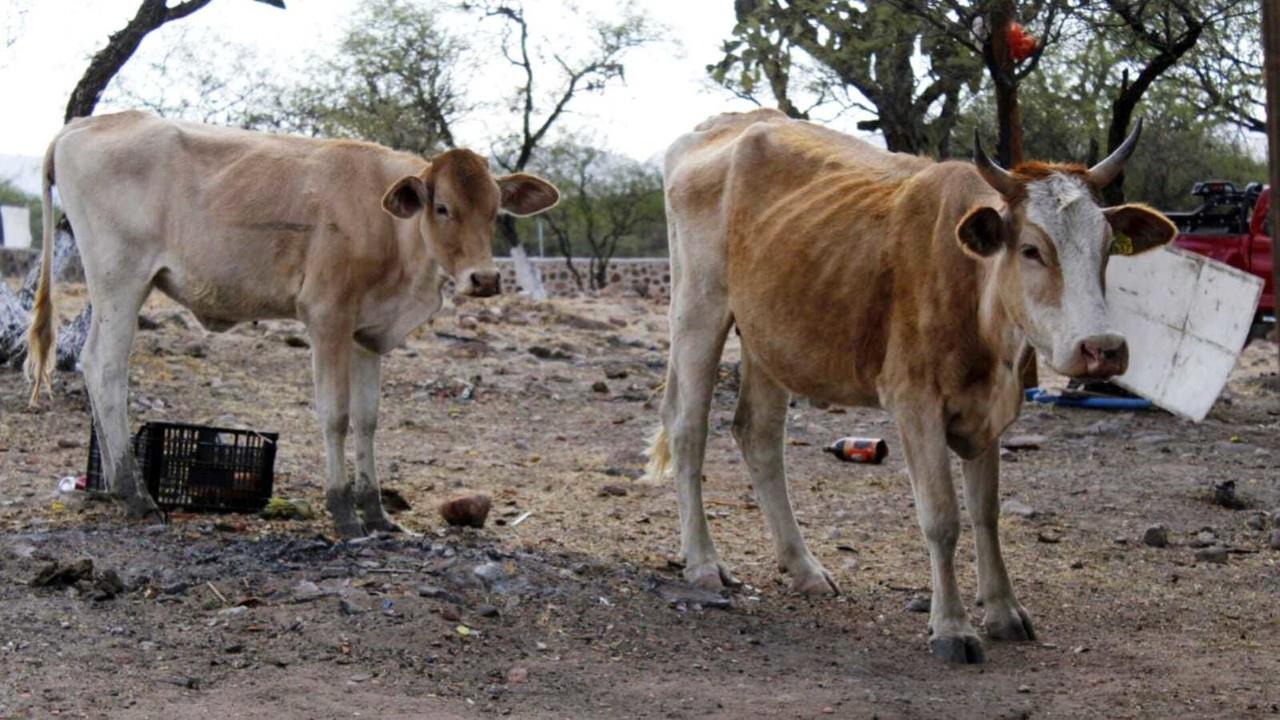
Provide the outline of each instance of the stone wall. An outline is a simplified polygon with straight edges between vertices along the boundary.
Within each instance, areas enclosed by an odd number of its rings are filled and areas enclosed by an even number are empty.
[[[670,269],[668,258],[625,258],[612,260],[609,265],[609,283],[601,294],[635,294],[644,297],[670,297]],[[549,296],[554,297],[573,296],[580,291],[563,257],[553,258],[530,258],[530,262],[538,273]],[[495,258],[495,263],[502,275],[503,292],[517,292],[521,289],[518,285],[513,261],[508,257]],[[586,284],[590,263],[590,258],[574,258],[574,264]]]
[[[635,294],[644,297],[667,298],[670,294],[669,260],[665,258],[627,258],[612,260],[609,267],[610,283],[601,294]],[[564,297],[578,294],[579,290],[563,258],[530,258],[532,265],[540,274],[545,288],[551,297]],[[38,250],[0,249],[0,277],[23,277],[32,265],[39,262]],[[501,257],[494,260],[503,277],[503,292],[516,292],[520,289],[515,276],[514,264],[510,258]],[[78,262],[73,262],[63,274],[62,281],[83,282]],[[590,265],[590,258],[576,258],[574,262],[585,281]]]

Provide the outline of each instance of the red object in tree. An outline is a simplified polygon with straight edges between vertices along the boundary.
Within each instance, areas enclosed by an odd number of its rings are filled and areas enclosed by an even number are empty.
[[[1037,46],[1037,40],[1026,32],[1022,25],[1016,22],[1012,22],[1008,25],[1006,38],[1009,49],[1010,56],[1014,63],[1019,63],[1033,54]]]

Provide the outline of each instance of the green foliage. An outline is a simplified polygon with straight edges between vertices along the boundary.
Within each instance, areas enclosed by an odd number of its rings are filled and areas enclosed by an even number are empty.
[[[561,193],[561,204],[542,216],[559,251],[565,258],[590,257],[589,268],[570,266],[581,287],[601,288],[608,283],[608,263],[615,256],[660,256],[666,253],[666,230],[661,177],[657,168],[606,151],[582,141],[566,140],[548,147],[544,154],[547,161],[540,171],[557,185]]]
[[[40,198],[35,195],[28,194],[15,186],[10,182],[5,180],[0,180],[0,205],[25,206],[29,209],[30,229],[33,247],[40,247],[42,237],[41,232],[42,227],[41,214],[42,210]]]
[[[471,109],[455,72],[467,67],[471,51],[466,41],[445,31],[432,4],[408,0],[374,0],[364,4],[346,29],[334,56],[312,58],[313,72],[304,84],[279,90],[271,107],[246,114],[246,125],[277,128],[318,136],[362,139],[427,157],[455,144],[452,126]]]
[[[1266,178],[1266,163],[1250,154],[1239,133],[1224,125],[1220,116],[1207,113],[1185,101],[1186,85],[1173,74],[1153,84],[1137,107],[1136,116],[1144,118],[1144,131],[1136,152],[1126,166],[1125,193],[1128,200],[1145,202],[1164,210],[1192,209],[1199,201],[1188,194],[1195,181],[1224,178],[1240,184]],[[1132,50],[1099,36],[1086,36],[1061,45],[1062,53],[1044,59],[1039,72],[1025,80],[1019,90],[1026,157],[1030,159],[1091,164],[1106,155],[1107,135],[1112,118],[1111,93],[1132,60]],[[956,134],[968,140],[977,126],[985,140],[994,137],[994,100],[984,91],[965,107]]]

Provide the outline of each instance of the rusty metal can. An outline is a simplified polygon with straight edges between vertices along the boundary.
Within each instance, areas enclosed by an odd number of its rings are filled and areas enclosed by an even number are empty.
[[[843,461],[870,464],[880,464],[888,455],[888,445],[883,439],[875,438],[845,437],[836,440],[824,449]]]

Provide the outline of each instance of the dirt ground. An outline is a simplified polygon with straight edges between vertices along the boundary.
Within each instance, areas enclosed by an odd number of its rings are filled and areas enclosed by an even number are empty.
[[[28,412],[21,374],[0,372],[0,718],[381,718],[490,716],[589,718],[811,717],[904,718],[1254,717],[1280,714],[1280,552],[1269,547],[1280,505],[1280,405],[1274,343],[1253,343],[1210,418],[1196,425],[1160,412],[1118,413],[1029,405],[1011,433],[1040,435],[1036,449],[1006,450],[1001,498],[1026,507],[1001,519],[1005,554],[1021,600],[1035,617],[1040,642],[989,645],[986,665],[955,668],[928,656],[926,625],[929,570],[892,419],[879,410],[822,411],[799,399],[790,413],[788,458],[793,500],[812,549],[843,587],[840,597],[811,599],[790,595],[775,568],[771,542],[728,431],[734,403],[734,347],[727,353],[712,415],[705,493],[720,554],[748,585],[728,598],[698,596],[680,584],[674,488],[645,481],[640,474],[665,360],[665,303],[624,298],[532,302],[510,297],[450,307],[386,359],[377,464],[382,480],[412,504],[397,519],[422,535],[337,543],[329,520],[266,521],[252,516],[186,515],[166,525],[129,524],[110,502],[56,494],[58,478],[84,472],[89,426],[83,381],[63,372],[43,410]],[[209,336],[171,302],[156,296],[143,312],[158,327],[138,332],[131,373],[131,424],[166,419],[280,432],[275,495],[323,504],[323,451],[313,413],[308,350],[297,346],[298,324],[267,322]],[[494,510],[483,530],[445,530],[435,508],[448,497],[474,490],[494,497]],[[820,450],[825,442],[847,434],[885,437],[892,453],[880,467],[842,464]],[[52,588],[31,583],[44,567],[91,558],[94,572]],[[959,551],[964,592],[974,592],[971,537],[966,529]],[[1214,483],[1234,479],[1241,510],[1214,504]],[[59,286],[60,311],[67,316],[84,300],[82,287]],[[1143,545],[1143,530],[1156,523],[1168,527],[1168,547]],[[1197,544],[1225,546],[1224,564],[1197,558]]]

